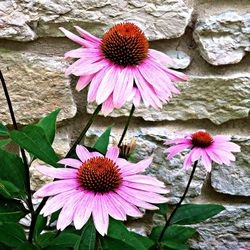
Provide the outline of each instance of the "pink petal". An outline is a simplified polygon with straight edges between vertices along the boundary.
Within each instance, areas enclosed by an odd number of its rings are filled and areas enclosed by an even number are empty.
[[[125,103],[132,90],[133,86],[133,74],[129,66],[125,68],[123,68],[118,76],[118,78],[114,88],[113,97],[114,108],[121,108]]]
[[[110,197],[110,195],[113,195],[109,193],[104,193],[106,194],[103,194],[103,199],[106,206],[107,211],[110,216],[117,220],[122,220],[122,221],[126,220],[126,213],[121,208],[116,206],[113,201]]]
[[[149,54],[154,60],[159,61],[159,62],[167,65],[172,64],[174,64],[174,62],[172,58],[165,54],[159,51],[153,49],[149,49]]]
[[[133,98],[133,103],[137,109],[138,106],[139,107],[141,99],[141,95],[138,89],[136,87],[135,90],[135,94]]]
[[[123,181],[123,185],[127,187],[134,188],[132,189],[137,189],[145,191],[153,192],[163,194],[165,194],[169,192],[167,189],[151,185],[146,184],[136,183],[125,181]]]
[[[221,142],[230,141],[231,140],[231,136],[225,135],[215,135],[214,137],[213,135],[213,140],[217,142]]]
[[[87,48],[79,48],[77,49],[71,50],[65,53],[64,57],[65,59],[70,58],[83,58],[87,59],[94,57],[98,57],[100,60],[102,57],[100,50],[101,49]]]
[[[102,198],[104,196],[101,194],[97,193],[95,196],[95,198],[93,210],[92,215],[96,230],[103,236],[107,234],[109,221],[108,213],[107,212],[105,203]]]
[[[106,67],[102,69],[97,73],[95,75],[93,78],[89,87],[88,96],[87,98],[88,102],[93,102],[96,98],[97,92],[99,87],[102,80],[106,74],[109,68],[110,67]]]
[[[187,145],[192,146],[191,140],[190,139],[182,138],[175,138],[177,139],[170,140],[165,142],[164,145],[177,144],[189,144]]]
[[[128,202],[139,207],[149,210],[155,210],[159,209],[158,207],[147,202],[143,200],[139,199],[134,195],[132,195],[132,196],[123,190],[122,189],[118,189],[117,192],[119,196]]]
[[[41,215],[42,213],[45,217],[49,215],[62,208],[64,205],[69,199],[72,195],[78,193],[79,191],[74,189],[74,190],[67,191],[59,194],[51,198],[47,201],[45,205],[41,211]]]
[[[48,167],[44,165],[38,165],[36,168],[38,171],[48,176],[59,179],[72,179],[76,178],[77,173],[78,171],[74,169],[68,168],[58,168]]]
[[[103,157],[103,155],[97,152],[92,152],[90,153],[91,157]]]
[[[76,90],[79,91],[80,91],[86,87],[90,82],[93,78],[95,76],[92,74],[90,75],[86,75],[80,76],[80,77],[76,85]]]
[[[78,160],[70,158],[67,158],[63,159],[57,162],[60,164],[66,165],[72,167],[76,168],[80,168],[82,164],[82,162]]]
[[[94,204],[94,200],[95,196],[94,193],[89,191],[85,191],[82,200],[80,200],[75,211],[74,218],[74,224],[76,229],[78,230],[82,228],[86,223],[89,219],[91,215],[93,208]]]
[[[99,45],[101,41],[101,39],[96,37],[85,30],[84,30],[78,26],[75,26],[76,29],[80,35],[89,41],[97,45]]]
[[[105,157],[110,159],[114,161],[114,163],[117,159],[119,155],[119,148],[116,146],[114,146],[109,149],[108,150]]]
[[[208,148],[205,149],[205,150],[207,154],[211,159],[212,160],[218,163],[218,164],[222,164],[222,162],[220,158],[212,149]]]
[[[74,189],[75,189],[80,186],[79,182],[75,179],[70,179],[66,180],[61,180],[46,184],[44,186],[34,193],[34,197],[36,198],[40,198],[44,197],[58,194],[64,192]]]
[[[119,166],[121,168],[123,176],[124,175],[131,175],[139,173],[144,172],[146,168],[150,167],[149,166],[152,162],[153,158],[151,157],[148,158],[143,160],[135,164],[127,162],[127,164],[125,165],[121,165],[121,167]]]
[[[58,28],[64,33],[66,37],[67,37],[71,40],[85,47],[94,47],[93,43],[91,43],[88,41],[84,39],[83,39],[69,31],[62,27]]]
[[[119,195],[115,193],[112,193],[112,195],[110,195],[110,197],[114,203],[115,203],[117,207],[121,207],[125,211],[127,215],[134,217],[142,217],[143,215],[138,208],[123,198]],[[150,203],[149,205],[151,205]]]
[[[202,156],[202,162],[204,166],[208,172],[211,172],[211,166],[212,168],[211,164],[211,160],[209,156],[207,155],[206,151],[202,150],[201,152]]]
[[[192,150],[192,153],[191,158],[192,162],[198,161],[200,158],[202,154],[202,151],[204,151],[204,149],[194,147]]]
[[[63,207],[59,215],[57,222],[57,229],[63,231],[66,227],[70,225],[73,220],[74,214],[78,203],[82,197],[82,193],[79,193],[79,192],[75,194],[69,199],[68,200]]]
[[[193,151],[191,150],[187,155],[184,161],[184,164],[183,165],[184,169],[188,170],[192,165],[192,160],[191,159]]]
[[[130,176],[124,176],[123,179],[128,181],[133,182],[145,184],[155,185],[161,187],[165,188],[165,184],[163,182],[159,181],[155,178],[153,177],[141,175],[132,175]]]
[[[167,159],[170,159],[177,154],[182,151],[188,148],[189,146],[190,148],[190,145],[185,143],[181,144],[180,144],[169,147],[168,149],[164,151],[165,153],[169,152],[169,156],[168,154]]]
[[[85,148],[85,147],[81,145],[77,145],[76,148],[76,153],[79,159],[83,162],[84,162],[91,158],[91,155],[87,148]]]
[[[105,117],[109,115],[113,110],[114,109],[113,100],[113,95],[111,94],[108,98],[108,99],[103,102],[101,112],[102,110],[102,112]]]
[[[240,146],[234,143],[226,141],[222,142],[219,142],[217,141],[213,143],[210,147],[210,148],[217,149],[221,149],[225,151],[240,152]]]
[[[110,95],[113,91],[119,75],[121,70],[119,67],[115,66],[111,66],[109,70],[105,75],[101,82],[97,92],[96,99],[97,104],[100,104],[104,102]]]

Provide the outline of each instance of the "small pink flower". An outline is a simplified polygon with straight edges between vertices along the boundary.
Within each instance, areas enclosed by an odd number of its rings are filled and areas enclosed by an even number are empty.
[[[72,74],[80,77],[75,88],[79,91],[89,85],[88,96],[88,102],[97,102],[97,104],[102,104],[102,111],[104,115],[108,115],[115,108],[119,109],[128,101],[132,101],[136,107],[140,104],[141,98],[147,107],[150,106],[158,110],[162,107],[162,103],[167,103],[174,94],[179,94],[179,90],[175,86],[174,82],[178,81],[187,80],[187,76],[182,73],[169,69],[166,65],[173,63],[172,59],[163,53],[149,48],[148,42],[142,31],[135,25],[131,23],[123,23],[113,26],[101,39],[92,35],[79,27],[75,27],[78,32],[82,37],[78,36],[63,28],[60,30],[69,38],[83,47],[67,52],[64,58],[77,58],[78,60],[71,65],[66,71],[66,75]]]
[[[224,164],[229,166],[231,161],[235,161],[235,156],[230,152],[240,152],[240,146],[230,141],[231,137],[229,136],[219,135],[213,136],[208,133],[204,131],[199,131],[192,134],[187,134],[182,136],[182,138],[173,139],[164,143],[166,145],[175,144],[163,152],[168,154],[167,159],[171,158],[180,152],[188,148],[191,148],[191,151],[187,155],[184,161],[184,168],[187,169],[191,167],[192,163],[200,159],[208,172],[212,171],[211,170],[211,166],[212,160],[219,164]]]
[[[62,208],[57,223],[57,230],[63,230],[73,221],[76,229],[81,229],[88,220],[92,214],[93,220],[97,231],[102,235],[107,234],[109,219],[109,215],[115,219],[124,221],[128,215],[135,217],[141,217],[143,213],[136,207],[152,210],[158,209],[158,207],[150,203],[164,203],[168,200],[161,195],[167,192],[163,183],[152,177],[139,174],[145,170],[152,162],[152,158],[145,159],[135,164],[120,158],[118,158],[119,150],[117,146],[110,148],[105,156],[95,152],[90,153],[84,146],[77,145],[76,152],[80,160],[67,158],[61,160],[58,162],[71,167],[69,168],[54,168],[41,165],[37,167],[40,172],[48,176],[58,179],[60,179],[45,185],[33,195],[37,198],[51,196],[43,208],[41,212],[45,217]]]

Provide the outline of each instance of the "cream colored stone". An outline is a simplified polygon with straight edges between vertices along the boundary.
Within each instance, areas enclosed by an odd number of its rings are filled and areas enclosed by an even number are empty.
[[[62,58],[45,56],[38,54],[19,51],[13,51],[0,49],[0,67],[6,79],[6,83],[8,87],[9,93],[13,103],[13,107],[16,115],[17,122],[21,124],[25,124],[36,121],[57,108],[62,108],[58,118],[59,121],[74,117],[76,113],[76,106],[73,99],[69,80],[64,75],[63,71],[66,66]],[[0,96],[1,107],[0,112],[0,120],[10,125],[11,123],[8,107],[2,90]]]

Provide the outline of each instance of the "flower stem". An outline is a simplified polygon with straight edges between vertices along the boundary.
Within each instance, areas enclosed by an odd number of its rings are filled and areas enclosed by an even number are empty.
[[[76,147],[80,142],[85,135],[88,130],[94,121],[96,117],[100,111],[102,106],[102,104],[98,105],[88,122],[77,139],[72,146],[66,155],[65,158],[69,157],[75,149]]]
[[[183,201],[184,200],[189,188],[195,172],[197,165],[198,161],[195,161],[193,167],[190,177],[184,192],[180,200],[171,214],[168,220],[167,220],[163,229],[158,240],[159,243],[162,239],[166,230],[170,224],[173,217],[177,211],[178,209],[181,205]]]
[[[118,147],[120,147],[125,136],[128,129],[129,125],[131,121],[131,119],[135,110],[135,107],[133,103],[132,105],[129,116],[128,118],[122,134],[122,135],[118,144]]]
[[[32,214],[34,210],[33,208],[31,196],[30,180],[29,167],[26,156],[25,152],[20,146],[20,150],[24,165],[25,176],[25,180],[27,195],[27,204]],[[7,102],[10,114],[12,120],[13,126],[15,130],[18,130],[18,128],[14,112],[12,104],[8,91],[6,83],[2,73],[0,69],[0,77],[2,85]]]

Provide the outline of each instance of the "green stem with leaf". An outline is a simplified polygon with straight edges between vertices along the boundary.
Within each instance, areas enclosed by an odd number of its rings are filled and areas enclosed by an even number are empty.
[[[161,241],[163,237],[165,232],[169,226],[171,222],[172,219],[185,198],[190,186],[192,180],[197,166],[198,161],[195,161],[193,167],[192,171],[190,175],[189,180],[186,187],[184,192],[180,200],[171,214],[168,220],[166,220],[166,222],[162,231],[158,240],[159,243]]]

